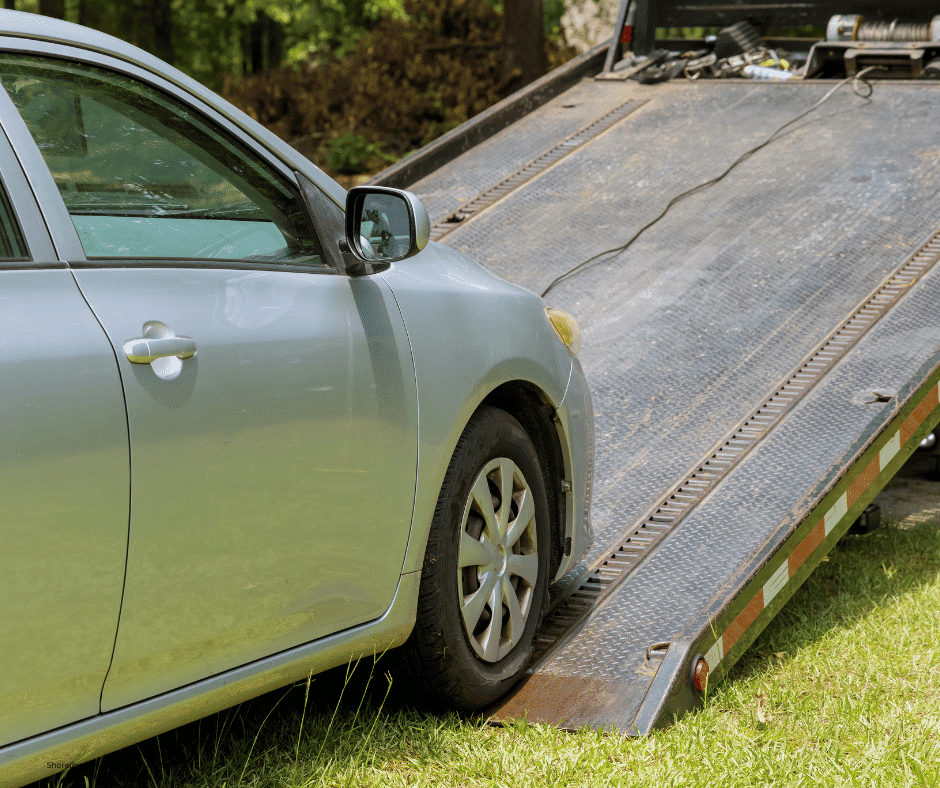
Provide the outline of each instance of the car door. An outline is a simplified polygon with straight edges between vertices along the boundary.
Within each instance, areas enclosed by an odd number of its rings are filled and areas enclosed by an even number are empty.
[[[0,480],[0,746],[97,714],[103,685],[111,659],[118,622],[126,556],[129,506],[128,434],[121,384],[113,350],[64,263],[59,262],[32,194],[4,134],[0,133]],[[0,125],[6,126],[16,113],[4,94],[0,96]]]
[[[417,406],[413,366],[404,326],[389,290],[379,278],[349,279],[326,265],[289,169],[253,148],[249,140],[210,108],[179,99],[169,83],[132,67],[65,48],[50,47],[46,57],[0,52],[0,77],[36,145],[22,145],[21,157],[33,156],[43,203],[64,220],[55,223],[83,294],[111,340],[122,375],[130,431],[132,504],[126,584],[114,659],[101,704],[106,711],[379,617],[389,606],[397,586],[413,513],[417,452]]]

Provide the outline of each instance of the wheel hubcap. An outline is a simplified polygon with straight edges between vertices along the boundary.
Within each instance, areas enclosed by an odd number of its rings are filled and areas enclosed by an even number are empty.
[[[509,458],[497,458],[486,464],[475,479],[464,508],[458,553],[457,580],[462,619],[466,635],[477,656],[487,662],[497,662],[509,653],[520,640],[531,612],[534,591],[538,578],[538,549],[533,495],[520,469]]]

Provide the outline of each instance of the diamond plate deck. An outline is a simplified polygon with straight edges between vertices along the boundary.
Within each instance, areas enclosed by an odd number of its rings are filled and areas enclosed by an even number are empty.
[[[554,289],[546,300],[575,314],[585,337],[581,357],[594,397],[598,452],[592,517],[597,535],[590,563],[703,457],[870,292],[935,230],[940,212],[940,144],[936,140],[937,86],[879,83],[869,101],[843,90],[717,184],[679,204],[626,252],[587,269]],[[658,658],[645,659],[648,645],[675,639],[709,600],[762,548],[816,501],[822,483],[845,470],[845,462],[893,407],[846,404],[861,388],[905,390],[935,357],[940,338],[935,311],[939,277],[932,273],[905,296],[867,337],[637,569],[562,651],[549,658],[531,684],[540,688],[543,718],[576,727],[583,722],[629,727],[657,672]],[[594,254],[622,243],[660,212],[672,197],[721,173],[736,158],[822,97],[832,84],[759,85],[730,81],[652,86],[584,83],[415,186],[432,204],[447,189],[452,201],[435,207],[436,218],[455,208],[596,115],[607,96],[613,106],[632,96],[648,102],[623,121],[450,234],[445,241],[508,279],[538,292],[560,274]],[[563,113],[591,104],[576,122]],[[508,705],[504,717],[529,710]]]
[[[552,291],[547,301],[571,312],[580,322],[585,343],[581,356],[595,401],[597,449],[593,518],[597,535],[590,562],[741,418],[902,259],[932,233],[940,202],[940,149],[930,123],[938,91],[930,87],[893,85],[876,91],[869,102],[843,92],[712,188],[680,204],[621,257],[583,272]],[[663,92],[599,138],[448,236],[447,241],[505,278],[537,291],[568,267],[623,240],[656,215],[672,196],[721,172],[736,157],[821,97],[829,85],[712,84],[639,88]],[[487,171],[499,152],[488,146],[476,164]]]
[[[644,91],[636,85],[609,84],[599,85],[589,78],[549,102],[538,111],[524,117],[510,127],[455,159],[446,166],[408,187],[421,198],[427,208],[432,224],[440,220],[488,188],[510,175],[540,154],[629,99],[641,97]]]
[[[850,459],[897,410],[897,401],[859,405],[859,395],[873,389],[899,391],[901,400],[940,359],[940,326],[935,316],[940,293],[940,274],[934,269],[894,309],[742,463],[629,578],[565,648],[539,670],[541,675],[569,681],[573,677],[609,680],[629,689],[630,703],[619,702],[616,717],[565,720],[569,723],[609,723],[627,729],[652,680],[652,671],[644,656],[648,645],[676,640],[693,616],[725,586],[731,584],[737,569],[780,530],[801,521]]]
[[[725,436],[715,452],[708,455],[698,467],[683,477],[655,503],[644,517],[607,549],[570,590],[556,587],[553,596],[555,602],[538,635],[532,661],[537,668],[546,653],[557,648],[570,631],[613,593],[637,565],[695,509],[780,422],[842,358],[851,353],[860,339],[906,294],[919,278],[934,267],[940,258],[940,233],[939,229],[925,244],[899,266],[897,270],[826,338],[783,382],[758,403],[750,415]],[[880,389],[863,394],[862,402],[873,402],[888,395]]]
[[[628,730],[650,686],[658,664],[646,661],[646,648],[652,644],[677,640],[695,614],[724,588],[733,588],[736,574],[749,558],[778,534],[802,521],[865,443],[897,411],[898,405],[940,360],[940,325],[935,317],[940,291],[940,273],[935,269],[894,308],[825,379],[658,548],[590,619],[576,636],[539,670],[543,693],[551,686],[572,686],[572,679],[617,689],[617,697],[605,705],[592,698],[589,706],[571,703],[555,721],[567,727],[608,724]],[[890,403],[861,404],[859,395],[874,389],[900,392]],[[539,719],[532,709],[509,709],[509,716],[529,710],[529,719]]]

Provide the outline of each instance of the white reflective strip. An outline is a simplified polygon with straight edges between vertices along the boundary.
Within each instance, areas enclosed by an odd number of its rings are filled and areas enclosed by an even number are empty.
[[[715,643],[704,656],[710,671],[713,671],[723,658],[722,639],[720,636]]]
[[[788,563],[786,560],[771,577],[763,587],[763,596],[764,606],[767,607],[780,590],[785,585],[789,578],[789,568]]]
[[[893,437],[889,440],[879,453],[880,470],[884,470],[892,459],[900,451],[900,433],[896,432]]]
[[[835,526],[847,513],[847,498],[845,492],[825,515],[825,534],[828,536],[831,531]]]

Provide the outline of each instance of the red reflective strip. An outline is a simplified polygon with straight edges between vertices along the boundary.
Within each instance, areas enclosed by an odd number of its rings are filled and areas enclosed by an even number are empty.
[[[820,520],[817,524],[807,535],[788,558],[788,565],[789,575],[791,578],[812,553],[822,542],[825,537],[825,525],[824,520]]]
[[[622,31],[621,42],[627,44],[632,42],[633,32],[633,25],[625,25]]]
[[[914,409],[901,426],[900,431],[900,441],[903,447],[916,430],[926,419],[938,404],[938,395],[936,387],[932,387],[928,393],[918,406]]]
[[[725,631],[722,637],[723,641],[723,653],[727,654],[757,617],[764,610],[763,589],[760,589],[755,596],[739,614],[734,621]]]
[[[865,492],[874,482],[880,471],[880,457],[877,453],[868,465],[851,484],[847,492],[847,507],[851,507]]]

